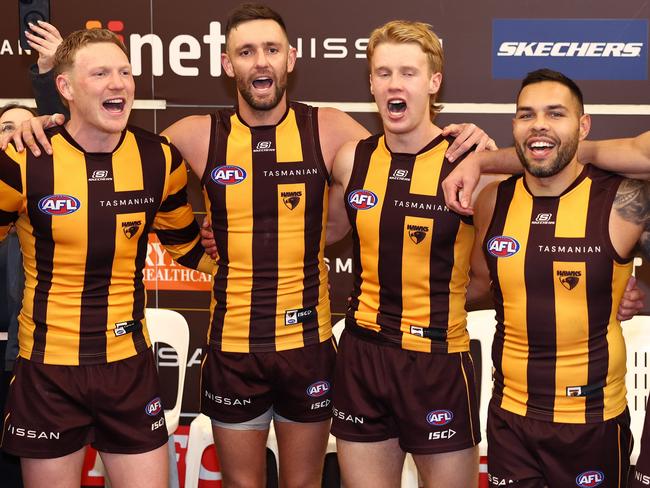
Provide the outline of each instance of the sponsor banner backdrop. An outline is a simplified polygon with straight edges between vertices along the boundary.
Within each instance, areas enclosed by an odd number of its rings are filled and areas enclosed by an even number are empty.
[[[535,20],[531,19],[495,19],[493,23],[492,41],[493,39],[492,70],[494,79],[508,78],[521,79],[529,72],[544,67],[555,69],[576,80],[647,80],[648,71],[647,58],[648,21],[631,19],[614,20],[610,19],[601,20],[591,19],[562,20],[554,19]]]

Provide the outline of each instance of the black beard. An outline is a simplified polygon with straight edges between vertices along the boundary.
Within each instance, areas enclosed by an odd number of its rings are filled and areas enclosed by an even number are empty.
[[[284,79],[277,82],[274,81],[274,96],[270,99],[262,101],[256,99],[251,91],[250,84],[245,80],[238,79],[237,82],[238,90],[240,94],[250,107],[258,111],[266,111],[271,110],[279,104],[286,90],[286,74]]]
[[[534,177],[543,178],[554,176],[563,170],[572,160],[576,154],[579,142],[579,138],[577,134],[576,136],[558,145],[557,157],[551,163],[544,166],[532,165],[526,157],[523,144],[515,144],[515,149],[521,163],[524,167],[526,171]]]

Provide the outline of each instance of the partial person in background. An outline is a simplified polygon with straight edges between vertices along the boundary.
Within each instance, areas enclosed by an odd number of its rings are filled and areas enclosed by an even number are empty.
[[[70,115],[68,109],[62,102],[56,88],[53,69],[56,49],[62,41],[61,35],[56,27],[49,23],[40,20],[35,24],[30,24],[30,29],[25,34],[28,43],[38,54],[37,62],[29,67],[29,72],[39,115],[61,113],[68,119]]]

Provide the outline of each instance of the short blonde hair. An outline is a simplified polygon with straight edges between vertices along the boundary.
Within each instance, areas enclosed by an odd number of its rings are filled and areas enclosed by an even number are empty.
[[[443,73],[443,69],[444,57],[442,47],[439,37],[433,31],[431,25],[426,23],[401,20],[393,20],[377,28],[371,33],[367,47],[367,56],[369,64],[377,46],[383,43],[395,43],[399,44],[408,43],[414,43],[420,46],[426,56],[429,67],[431,73]],[[437,93],[430,96],[430,115],[432,120],[438,112],[442,109],[442,105],[436,104]]]
[[[72,67],[76,53],[82,48],[90,44],[99,43],[111,43],[117,45],[128,57],[128,53],[126,47],[117,35],[108,29],[84,29],[75,31],[66,37],[58,47],[55,54],[54,67],[55,76],[58,75]]]

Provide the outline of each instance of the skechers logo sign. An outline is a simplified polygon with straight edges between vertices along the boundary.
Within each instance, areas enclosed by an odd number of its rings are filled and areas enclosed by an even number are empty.
[[[502,258],[509,257],[517,253],[520,247],[519,243],[513,238],[506,236],[496,236],[489,240],[487,245],[487,249],[490,254],[496,257]]]
[[[443,426],[449,424],[453,419],[453,413],[448,410],[435,410],[428,413],[426,417],[427,422],[431,425],[438,426]]]
[[[225,165],[215,168],[211,173],[211,179],[216,183],[222,185],[231,185],[238,184],[244,181],[247,175],[246,171],[242,167],[231,165]]]
[[[324,395],[328,393],[330,389],[330,385],[329,382],[322,380],[323,381],[318,381],[309,386],[306,391],[308,396],[316,398]]]
[[[274,152],[275,150],[272,145],[272,141],[259,141],[256,146],[254,150],[252,151],[256,153],[261,152]]]
[[[493,79],[520,79],[529,72],[539,68],[546,67],[559,71],[574,79],[609,80],[647,80],[647,64],[648,20],[641,19],[496,19],[493,22],[493,43],[492,47]]]
[[[161,401],[159,397],[157,397],[152,400],[146,405],[145,410],[146,414],[150,416],[156,416],[160,413],[162,409],[162,405]]]
[[[350,193],[348,197],[348,204],[355,209],[360,210],[367,210],[375,207],[378,201],[378,198],[372,191],[361,189],[360,190],[356,190]]]
[[[576,485],[581,488],[590,488],[600,486],[603,482],[605,478],[604,474],[599,471],[586,471],[577,476],[576,481]]]
[[[38,205],[39,210],[46,214],[56,216],[71,214],[79,209],[81,205],[80,201],[76,198],[72,196],[60,194],[43,197],[39,202]]]
[[[88,181],[92,182],[101,181],[112,181],[112,179],[108,170],[95,170],[92,174]]]

